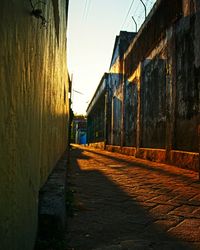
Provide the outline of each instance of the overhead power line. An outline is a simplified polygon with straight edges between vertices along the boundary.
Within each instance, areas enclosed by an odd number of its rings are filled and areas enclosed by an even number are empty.
[[[139,0],[138,3],[136,7],[135,6],[133,15],[135,16],[139,8],[140,4]]]
[[[75,92],[79,94],[84,95],[83,93],[74,89],[73,88],[73,92]]]
[[[86,15],[87,8],[88,2],[88,0],[85,0],[84,10],[83,13],[82,19],[83,21]]]
[[[91,3],[91,0],[88,0],[88,3],[86,12],[85,19],[87,20],[88,15]]]
[[[134,0],[132,0],[132,1],[127,13],[123,23],[121,29],[123,28],[129,15],[134,2]]]
[[[91,0],[86,0],[85,2],[84,9],[83,13],[82,20],[87,20],[88,15],[90,6],[91,4]]]

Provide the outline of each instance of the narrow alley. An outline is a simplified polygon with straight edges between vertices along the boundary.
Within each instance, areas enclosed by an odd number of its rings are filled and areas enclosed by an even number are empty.
[[[200,200],[198,174],[192,171],[181,169],[177,167],[148,161],[139,159],[133,157],[91,148],[74,145],[71,151],[71,161],[68,179],[68,185],[70,189],[74,194],[74,213],[73,217],[68,219],[68,229],[67,236],[68,246],[70,250],[80,250],[103,249],[107,250],[130,249],[138,250],[151,249],[173,250],[184,249],[200,249]]]
[[[200,250],[200,56],[200,0],[130,0],[124,1],[108,0],[41,0],[0,0],[0,7],[0,162],[0,250],[155,250]]]

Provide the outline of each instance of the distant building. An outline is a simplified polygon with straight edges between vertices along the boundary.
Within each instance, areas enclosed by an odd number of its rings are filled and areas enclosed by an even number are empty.
[[[87,121],[85,116],[74,116],[72,124],[72,125],[71,142],[74,143],[79,144],[83,144],[84,146],[87,142]]]
[[[116,37],[111,62],[110,69],[109,73],[105,73],[102,78],[92,99],[87,109],[88,131],[88,142],[92,143],[97,142],[102,142],[105,144],[111,144],[116,143],[116,140],[120,140],[120,136],[121,132],[120,123],[121,119],[120,118],[121,112],[118,112],[116,118],[112,120],[111,114],[112,112],[112,101],[115,95],[115,105],[118,105],[119,110],[121,107],[122,95],[122,91],[121,84],[123,80],[123,64],[121,63],[125,52],[133,39],[137,33],[131,32],[121,31],[119,35]],[[116,122],[114,126],[112,126],[112,122]],[[115,135],[113,138],[113,133]],[[119,100],[117,103],[117,99]]]

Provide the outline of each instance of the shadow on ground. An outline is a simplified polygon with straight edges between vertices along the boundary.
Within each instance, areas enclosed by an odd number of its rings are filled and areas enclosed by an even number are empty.
[[[130,157],[132,158],[131,160],[123,159],[123,155],[113,157],[113,156],[108,155],[109,153],[110,152],[104,152],[108,154],[104,154],[100,152],[97,149],[95,152],[88,149],[83,150],[89,152],[99,155],[100,155],[106,158],[119,162],[127,164],[125,168],[123,167],[122,169],[128,168],[129,167],[133,167],[133,165],[137,165],[137,167],[138,167],[156,172],[157,172],[160,174],[165,175],[170,177],[174,177],[181,180],[181,181],[185,181],[187,182],[191,180],[193,183],[194,181],[194,179],[181,173],[181,167],[180,170],[178,173],[173,173],[169,170],[162,169],[162,163],[158,163],[152,162],[146,160],[140,159],[138,160],[132,156]],[[196,173],[197,179],[196,178],[196,183],[199,183],[198,177],[198,173]],[[149,166],[146,164],[154,165],[154,167],[150,166]],[[176,166],[171,166],[171,168],[174,168]],[[156,163],[157,167],[155,169],[155,165]],[[119,153],[116,154],[119,155]],[[127,165],[128,164],[130,165]]]
[[[168,250],[173,249],[195,249],[192,246],[169,234],[162,228],[154,223],[155,219],[150,214],[147,209],[142,206],[132,197],[125,192],[114,182],[110,176],[106,176],[100,171],[87,164],[97,164],[99,163],[83,153],[88,149],[83,150],[73,147],[71,155],[71,161],[68,180],[75,193],[76,207],[73,218],[68,220],[68,230],[67,235],[68,249],[82,250],[101,249],[158,249],[164,249]],[[93,154],[101,154],[103,157],[123,163],[131,163],[124,159],[120,159],[89,150]],[[151,168],[152,171],[158,171],[163,174],[173,176],[174,174],[164,170]],[[174,175],[182,180],[188,180],[188,177]],[[148,169],[149,167],[144,164],[139,164],[139,167]]]

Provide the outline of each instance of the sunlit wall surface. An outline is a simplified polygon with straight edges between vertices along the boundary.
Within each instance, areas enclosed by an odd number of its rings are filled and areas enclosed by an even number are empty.
[[[32,1],[34,6],[31,6],[31,1],[27,0],[10,1],[2,0],[0,4],[0,31],[1,35],[0,44],[0,154],[0,249],[13,250],[20,250],[33,249],[37,228],[38,191],[44,183],[58,159],[65,150],[67,142],[68,107],[68,90],[66,58],[66,27],[67,1],[63,0],[44,1],[34,5],[36,1]]]

